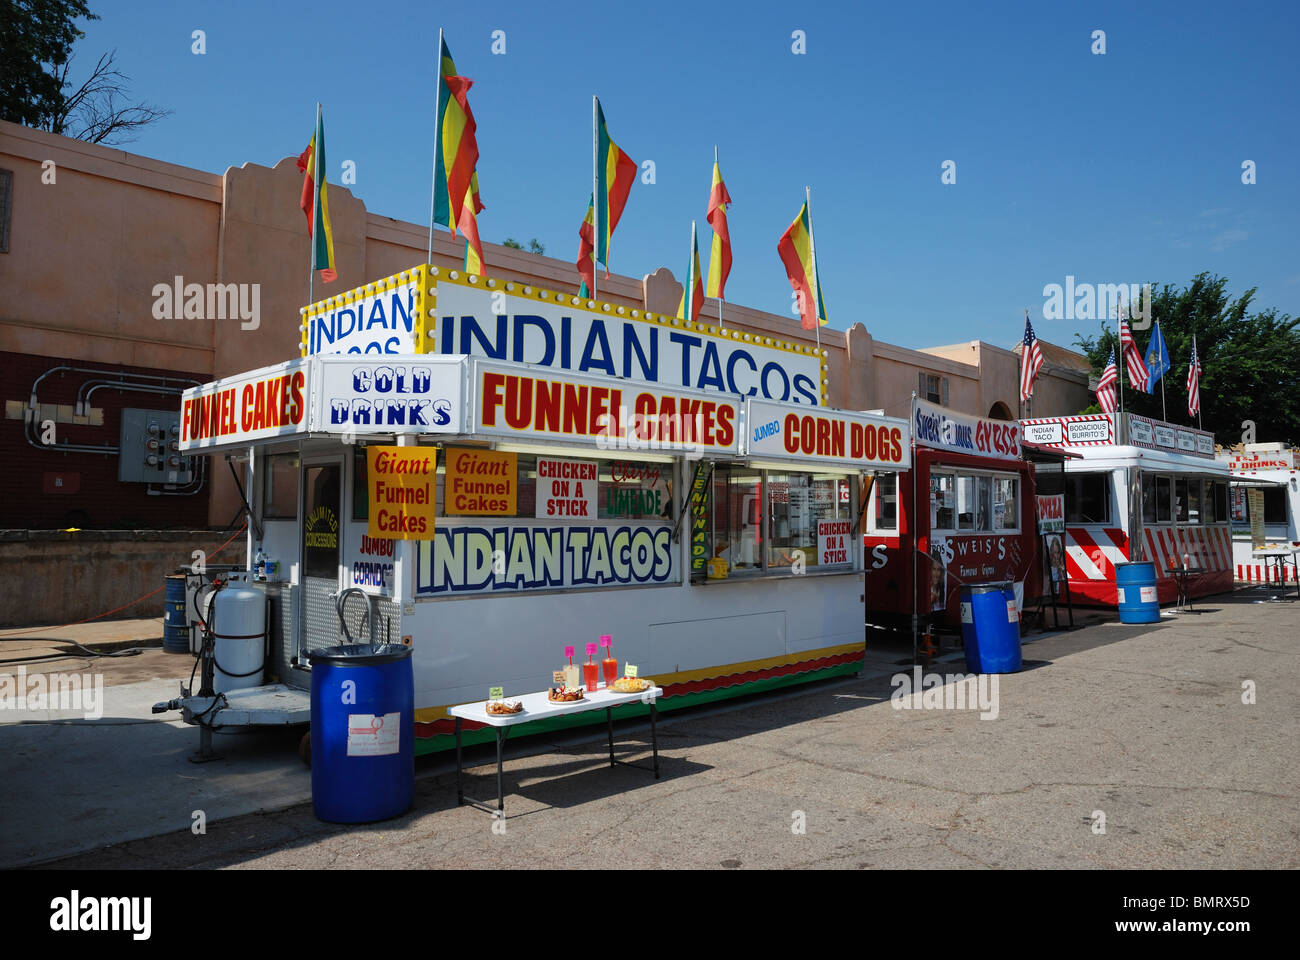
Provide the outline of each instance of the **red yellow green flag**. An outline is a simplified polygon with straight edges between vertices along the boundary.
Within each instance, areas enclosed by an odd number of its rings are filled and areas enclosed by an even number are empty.
[[[458,222],[459,229],[466,239],[464,268],[468,274],[483,275],[484,265],[482,247],[477,225],[477,214],[485,208],[479,196],[477,173],[475,171],[471,178],[469,190],[462,205]]]
[[[309,144],[298,159],[298,167],[305,175],[300,201],[300,206],[307,218],[309,236],[312,240],[311,270],[322,270],[322,280],[327,283],[337,279],[336,267],[327,195],[325,157],[323,126],[323,114],[318,105],[316,128]],[[318,177],[316,171],[323,171]],[[315,229],[318,223],[321,229]]]
[[[576,264],[581,280],[579,295],[585,297],[589,296],[595,281],[595,267],[593,258],[594,244],[594,229],[593,225],[594,205],[593,199],[589,199],[589,205],[584,219],[579,229],[580,244]]]
[[[595,202],[599,205],[597,220],[595,259],[608,267],[609,244],[623,212],[632,184],[636,177],[638,165],[612,141],[608,133],[602,108],[596,101],[597,121]]]
[[[441,46],[438,116],[438,143],[435,149],[434,204],[434,222],[445,225],[454,233],[463,208],[463,201],[475,172],[479,153],[476,138],[476,124],[466,97],[473,81],[458,74],[444,39]]]
[[[688,268],[688,274],[683,289],[682,298],[677,311],[677,318],[691,321],[698,320],[700,311],[704,304],[705,295],[700,268],[700,262],[695,222],[692,220],[692,253]],[[690,291],[689,306],[687,299],[688,291]]]
[[[721,175],[719,165],[715,159],[712,184],[707,211],[707,219],[713,230],[713,236],[706,293],[709,297],[724,299],[725,284],[732,265],[732,255],[727,218],[727,205],[732,202]]]
[[[818,324],[824,325],[828,323],[813,252],[814,248],[807,202],[796,219],[782,236],[778,244],[778,253],[785,267],[789,281],[796,294],[802,329],[815,330]]]

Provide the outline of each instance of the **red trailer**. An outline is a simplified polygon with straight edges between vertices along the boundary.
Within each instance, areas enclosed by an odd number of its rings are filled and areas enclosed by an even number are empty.
[[[1033,600],[1041,594],[1042,577],[1036,538],[1034,484],[1032,468],[1022,457],[1019,423],[975,418],[916,399],[912,406],[913,467],[908,471],[876,478],[867,508],[867,522],[864,536],[867,623],[900,630],[923,624],[961,627],[961,585],[1003,581],[1014,583],[1018,600]]]

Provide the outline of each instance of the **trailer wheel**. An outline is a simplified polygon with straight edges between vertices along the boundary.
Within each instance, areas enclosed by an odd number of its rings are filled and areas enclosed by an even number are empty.
[[[311,758],[310,729],[301,737],[298,747],[298,754],[303,763],[309,768],[311,767]]]

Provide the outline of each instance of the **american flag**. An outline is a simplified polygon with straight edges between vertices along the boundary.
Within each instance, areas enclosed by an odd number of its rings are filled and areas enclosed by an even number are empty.
[[[1096,393],[1099,405],[1104,413],[1114,413],[1117,407],[1116,400],[1116,384],[1118,377],[1114,351],[1112,348],[1107,365],[1098,382]]]
[[[1022,402],[1029,400],[1032,395],[1034,381],[1039,370],[1043,366],[1044,360],[1042,352],[1026,311],[1026,322],[1021,360],[1020,398]]]
[[[1188,399],[1188,417],[1198,415],[1200,406],[1199,393],[1199,382],[1201,371],[1196,345],[1195,337],[1193,337],[1192,349],[1187,381]]]
[[[1148,372],[1141,353],[1131,333],[1126,320],[1122,319],[1119,322],[1121,346],[1130,383],[1135,389],[1145,391],[1148,377]]]

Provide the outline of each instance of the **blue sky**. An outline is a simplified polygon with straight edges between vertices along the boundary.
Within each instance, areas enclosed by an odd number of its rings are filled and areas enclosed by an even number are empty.
[[[734,204],[729,215],[735,258],[727,300],[786,314],[792,298],[775,247],[811,185],[820,274],[833,328],[861,321],[876,338],[914,348],[980,338],[1009,347],[1020,339],[1026,306],[1040,337],[1069,346],[1076,331],[1096,332],[1097,320],[1043,320],[1044,284],[1186,282],[1205,269],[1228,277],[1234,294],[1258,286],[1257,303],[1300,315],[1300,272],[1295,217],[1300,210],[1298,4],[1150,3],[899,4],[722,2],[433,4],[426,2],[90,2],[99,15],[75,49],[82,69],[113,47],[136,96],[175,111],[123,149],[214,172],[249,161],[268,165],[301,151],[310,135],[316,101],[324,103],[330,182],[339,182],[342,161],[356,162],[356,193],[374,213],[427,224],[437,32],[443,27],[459,70],[476,81],[469,98],[479,125],[482,236],[488,240],[539,238],[552,256],[572,260],[591,183],[591,95],[600,96],[613,139],[637,161],[654,160],[656,183],[636,183],[611,248],[612,269],[636,277],[664,265],[684,275],[693,217],[707,258],[706,208],[714,143]],[[206,54],[192,54],[192,31],[206,31]],[[1105,30],[1106,54],[1092,54],[1093,30]],[[494,30],[505,31],[506,54],[491,54]],[[942,164],[956,164],[956,184],[941,184]],[[1256,184],[1241,183],[1245,160],[1256,163]],[[794,30],[805,31],[806,54],[792,53]]]

